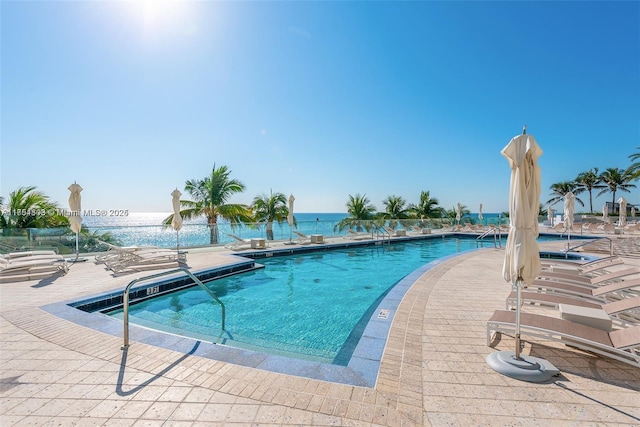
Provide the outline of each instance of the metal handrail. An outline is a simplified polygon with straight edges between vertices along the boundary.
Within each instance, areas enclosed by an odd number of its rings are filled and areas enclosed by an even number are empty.
[[[501,230],[497,227],[491,227],[490,229],[486,231],[476,238],[477,242],[482,242],[484,238],[490,234],[493,234],[494,240],[494,247],[501,247]],[[500,239],[497,239],[499,235]]]
[[[390,244],[391,240],[391,234],[383,227],[377,224],[373,224],[375,231],[376,229],[376,234],[377,236],[381,234],[382,234],[382,240],[384,244],[385,233],[387,236],[388,234],[388,241]]]
[[[185,268],[176,269],[159,273],[132,280],[125,289],[123,296],[123,311],[124,333],[124,342],[122,348],[123,349],[129,348],[129,294],[133,285],[142,281],[181,272],[185,273],[188,276],[199,286],[209,294],[221,307],[221,320],[222,330],[225,330],[225,320],[226,316],[224,303],[195,276],[190,271]]]
[[[591,240],[589,241],[576,246],[571,247],[570,249],[568,246],[565,252],[565,256],[569,252],[592,243],[598,240],[608,240],[609,242],[610,252],[610,256],[614,256],[614,244],[613,240],[607,237],[600,237],[597,239]]]

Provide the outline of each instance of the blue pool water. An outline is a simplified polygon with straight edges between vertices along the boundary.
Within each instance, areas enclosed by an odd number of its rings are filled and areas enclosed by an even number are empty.
[[[453,238],[429,239],[382,245],[280,256],[258,260],[265,268],[213,281],[206,284],[226,306],[226,331],[221,331],[221,308],[202,290],[195,287],[150,299],[129,307],[130,322],[163,331],[240,348],[333,364],[346,365],[359,339],[364,326],[374,312],[380,299],[403,277],[427,263],[445,256],[476,248],[476,239]],[[122,318],[122,309],[108,314]]]

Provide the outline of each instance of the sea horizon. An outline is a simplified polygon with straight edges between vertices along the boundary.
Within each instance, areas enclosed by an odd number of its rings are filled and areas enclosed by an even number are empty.
[[[177,232],[170,227],[162,225],[164,221],[172,212],[132,212],[125,215],[106,216],[102,211],[100,215],[85,215],[82,219],[82,224],[89,232],[99,234],[109,233],[116,243],[123,246],[133,246],[184,247],[205,246],[210,244],[210,233],[204,216],[184,222],[182,228]],[[336,229],[336,225],[343,219],[348,217],[348,213],[310,212],[294,212],[296,226],[290,228],[287,222],[273,224],[274,240],[296,240],[298,232],[308,236],[312,234],[321,234],[327,237],[341,236],[345,234]],[[218,221],[218,244],[225,244],[234,241],[233,235],[243,239],[260,238],[266,238],[266,228],[264,224],[257,226],[245,224],[233,226],[227,221]],[[495,223],[502,213],[483,213],[483,224],[489,224]],[[465,222],[478,223],[478,213],[473,213],[464,216]]]

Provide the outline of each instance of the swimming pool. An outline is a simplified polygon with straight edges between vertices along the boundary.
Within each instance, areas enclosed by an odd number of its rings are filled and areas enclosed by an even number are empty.
[[[415,240],[399,243],[303,253],[261,259],[264,268],[208,282],[207,287],[215,293],[226,306],[226,328],[222,332],[220,307],[201,288],[193,287],[143,301],[131,306],[129,312],[130,322],[154,329],[224,345],[319,362],[346,366],[365,327],[382,298],[404,276],[429,262],[449,255],[476,248],[476,239],[455,238]],[[122,318],[122,308],[108,313],[112,316]]]
[[[382,297],[403,277],[426,263],[448,255],[476,248],[475,239],[448,238],[417,241],[279,256],[259,260],[265,268],[205,283],[226,305],[226,329],[222,332],[220,308],[202,289],[194,287],[150,299],[131,306],[129,312],[130,322],[155,329],[240,348],[333,364],[346,366],[365,326]],[[122,309],[108,313],[122,319]]]

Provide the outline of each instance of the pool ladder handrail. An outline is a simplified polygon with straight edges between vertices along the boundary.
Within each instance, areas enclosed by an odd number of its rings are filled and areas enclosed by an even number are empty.
[[[587,241],[576,246],[570,247],[567,244],[567,249],[564,251],[565,253],[566,258],[568,258],[568,253],[582,247],[593,243],[599,241],[608,241],[609,245],[609,256],[612,257],[614,256],[614,243],[612,239],[608,237],[604,236],[605,237],[600,237],[596,239]]]
[[[129,348],[129,294],[131,289],[134,284],[147,280],[180,272],[184,273],[193,280],[193,282],[203,289],[206,292],[221,306],[221,320],[222,330],[225,331],[225,320],[226,316],[224,303],[195,276],[187,268],[179,268],[135,279],[130,282],[125,289],[123,295],[123,312],[124,334],[124,342],[122,348],[123,350]]]
[[[478,246],[479,243],[482,244],[484,237],[489,236],[487,235],[493,234],[494,240],[494,247],[499,248],[497,247],[502,247],[502,234],[500,228],[494,226],[487,230],[481,234],[481,235],[476,238],[476,245]]]
[[[385,235],[387,236],[388,241],[389,245],[391,241],[391,236],[390,232],[383,227],[377,224],[374,224],[374,228],[376,232],[376,240],[381,234],[382,236],[382,243],[384,243]],[[372,233],[372,239],[373,237],[373,231]]]

